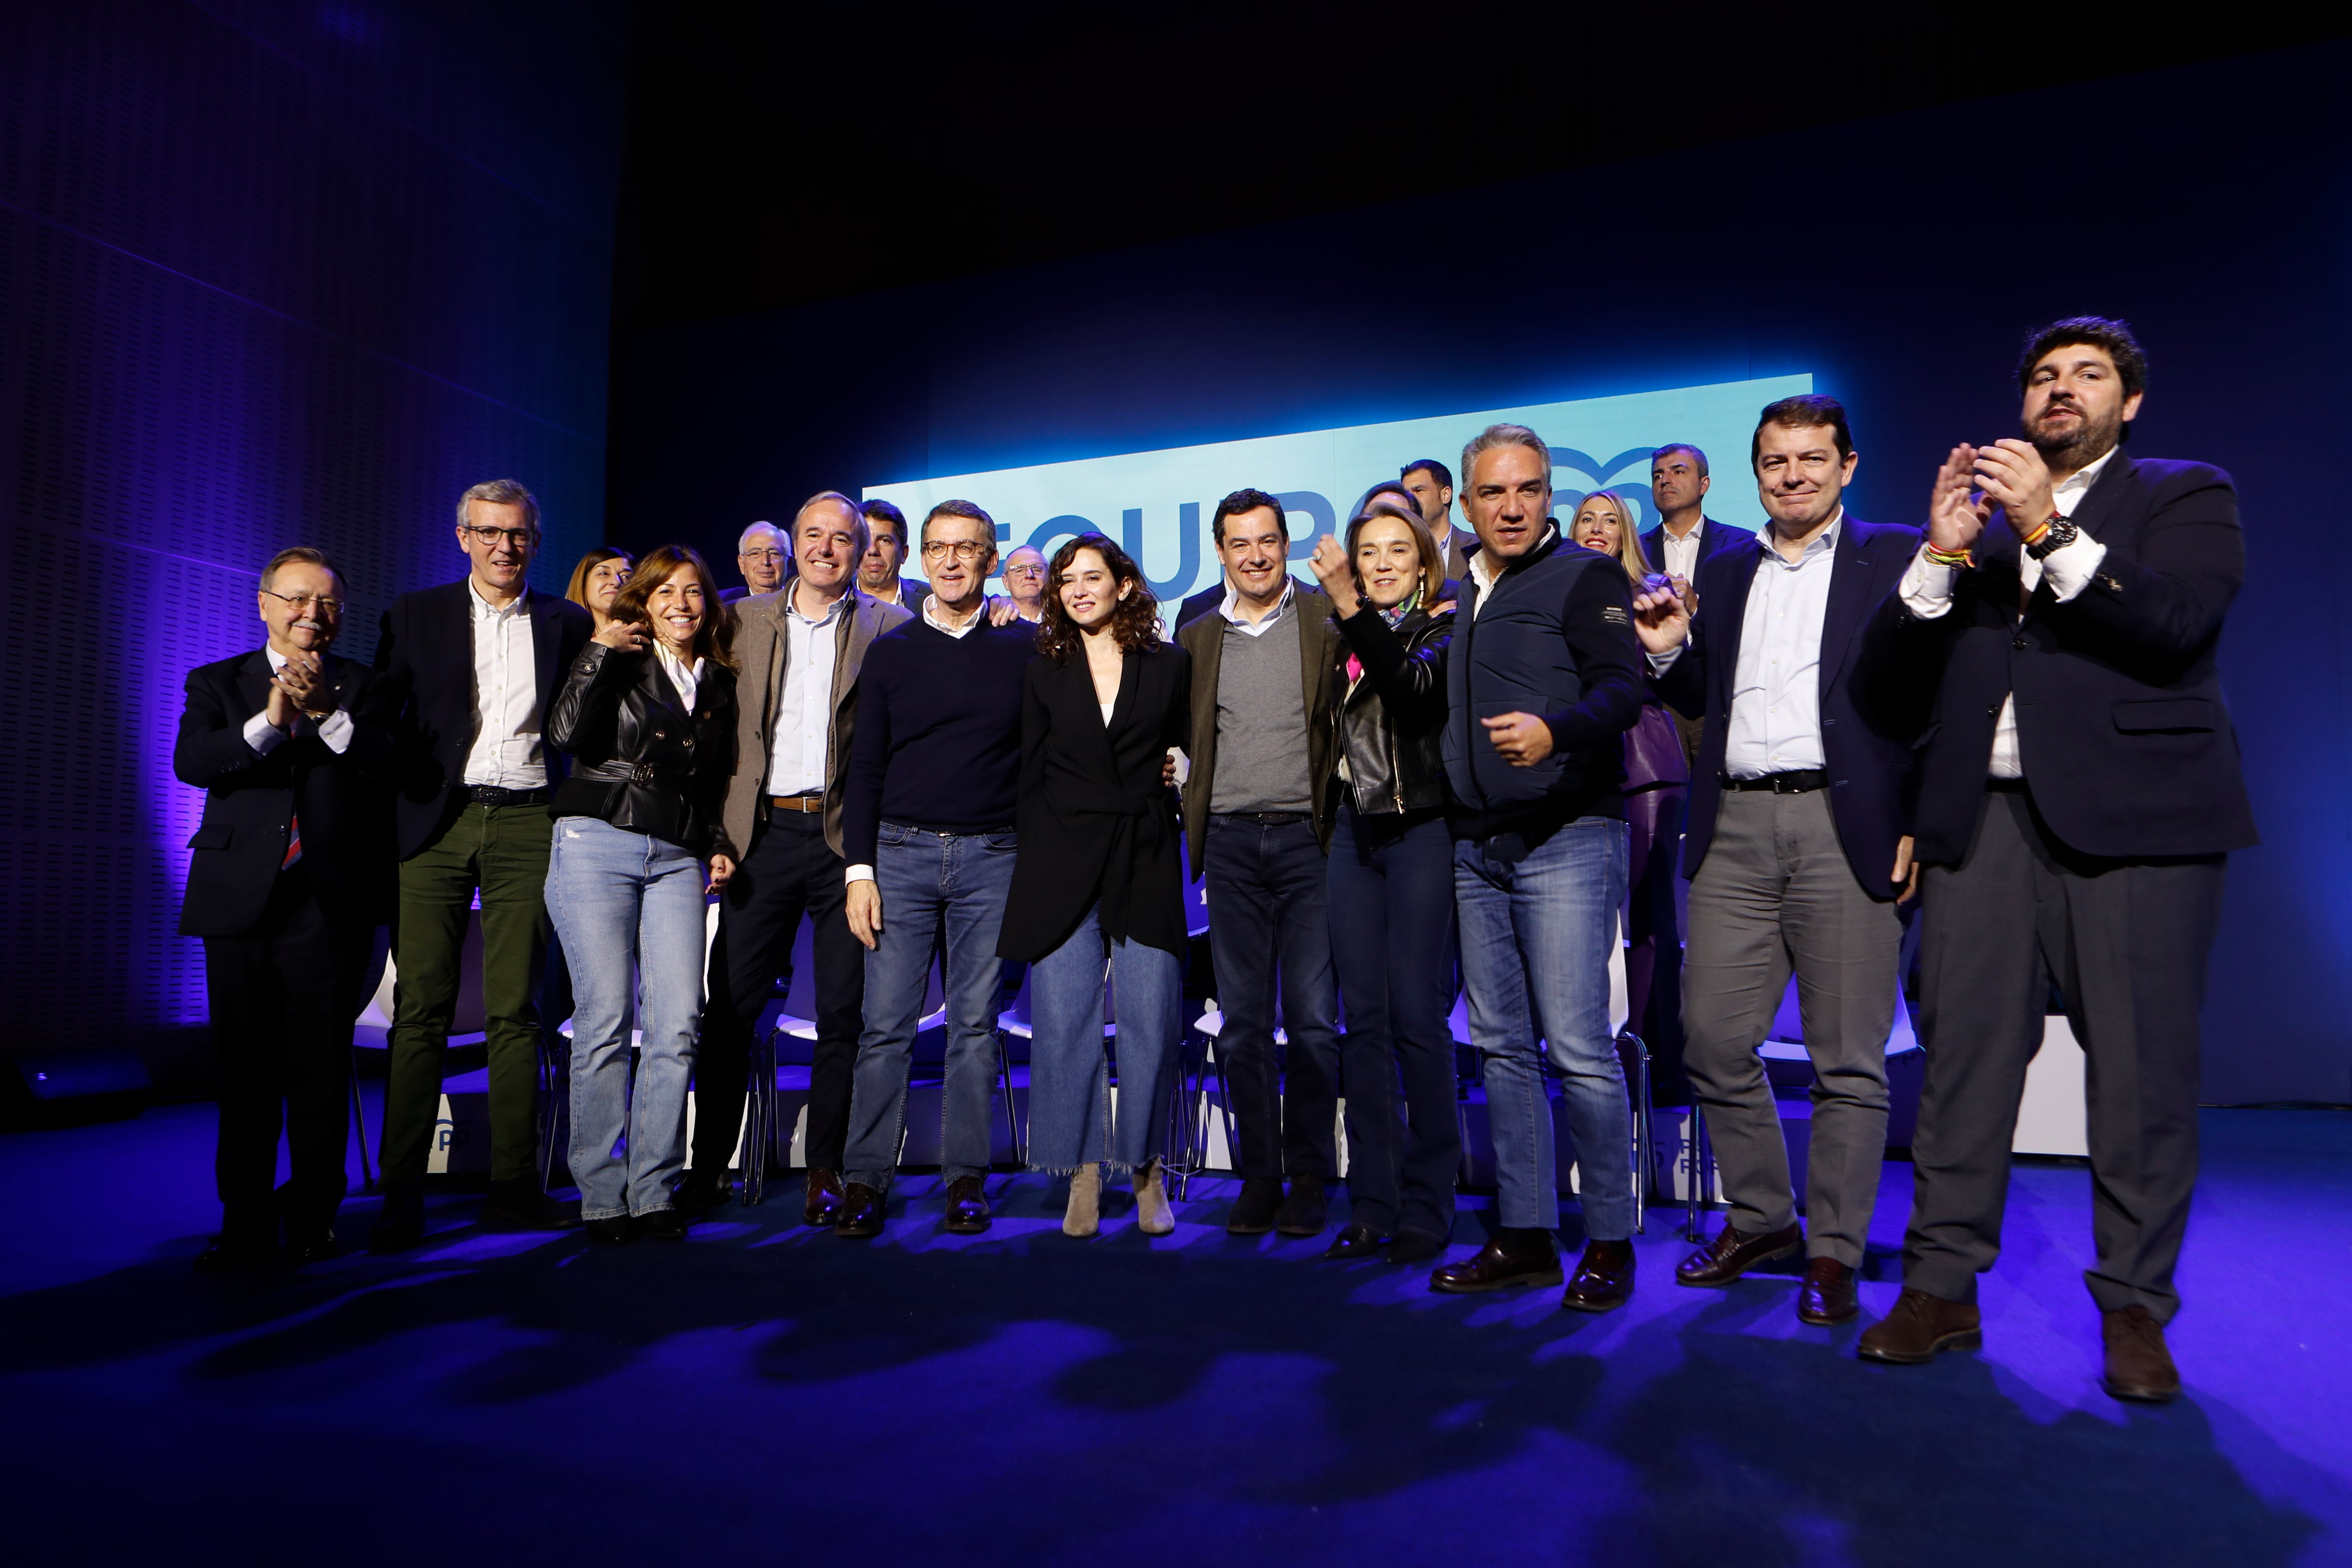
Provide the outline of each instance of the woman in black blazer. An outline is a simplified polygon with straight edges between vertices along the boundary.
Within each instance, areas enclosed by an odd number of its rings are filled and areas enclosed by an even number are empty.
[[[548,714],[546,742],[572,754],[575,766],[556,791],[546,902],[573,971],[574,1002],[570,1095],[572,1126],[569,1159],[591,1240],[618,1246],[640,1235],[682,1240],[688,1218],[674,1207],[672,1193],[684,1164],[686,1101],[702,1005],[706,888],[723,886],[734,866],[719,824],[736,729],[733,674],[719,644],[717,584],[698,554],[683,546],[666,546],[646,554],[614,600],[610,617],[575,660]],[[641,1058],[632,1085],[629,1055],[633,980],[642,1033]]]
[[[1190,656],[1159,637],[1157,604],[1134,560],[1104,535],[1088,532],[1062,545],[1049,566],[1038,657],[1026,672],[1017,857],[1000,939],[1000,956],[1030,963],[1033,1028],[1029,1134],[1032,1168],[1073,1176],[1064,1232],[1082,1237],[1096,1233],[1103,1163],[1133,1173],[1139,1223],[1146,1234],[1167,1235],[1174,1223],[1161,1183],[1160,1143],[1181,1023],[1181,962],[1186,938],[1175,802],[1162,773],[1170,751],[1190,733]],[[1105,978],[1114,983],[1119,1093],[1114,1118],[1101,1027]]]

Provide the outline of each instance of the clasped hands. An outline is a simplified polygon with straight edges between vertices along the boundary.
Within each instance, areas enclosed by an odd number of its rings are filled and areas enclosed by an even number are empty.
[[[1953,447],[1936,475],[1929,510],[1928,546],[1954,554],[1972,548],[1996,505],[2001,509],[2012,531],[2021,539],[2034,535],[2056,510],[2051,473],[2040,451],[2026,440],[2006,438],[1981,447],[1963,443]]]
[[[335,693],[324,676],[323,658],[316,652],[298,649],[287,656],[284,664],[273,674],[265,707],[266,722],[276,728],[289,731],[296,717],[306,714],[321,715],[332,707]]]

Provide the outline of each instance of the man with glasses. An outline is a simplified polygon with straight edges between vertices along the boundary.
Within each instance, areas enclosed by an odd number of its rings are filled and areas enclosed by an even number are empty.
[[[1045,555],[1034,545],[1021,545],[1007,554],[1003,569],[1003,580],[1017,618],[1034,624],[1042,622],[1045,580],[1048,565]]]
[[[465,580],[397,597],[383,619],[376,652],[381,700],[400,746],[397,915],[393,945],[397,972],[382,1151],[385,1200],[369,1247],[391,1252],[416,1245],[423,1234],[423,1180],[440,1100],[443,1060],[458,994],[460,956],[478,890],[481,921],[491,1144],[490,1188],[481,1214],[488,1224],[559,1229],[579,1219],[543,1194],[536,1177],[537,994],[549,927],[543,895],[552,836],[548,800],[564,764],[542,744],[543,713],[562,676],[592,634],[588,612],[564,599],[530,588],[525,576],[541,541],[538,502],[520,482],[501,479],[468,488],[457,504],[457,542],[471,564]]]
[[[982,588],[996,561],[995,523],[971,501],[944,500],[923,521],[922,557],[932,585],[917,617],[876,638],[864,663],[842,817],[847,922],[866,952],[865,1022],[855,1068],[839,1236],[862,1238],[878,1234],[903,1132],[909,1061],[938,928],[945,924],[947,1030],[940,1157],[950,1233],[979,1234],[991,1223],[982,1180],[990,1165],[992,1098],[997,1056],[998,936],[1015,858],[1015,814],[1025,672],[1037,649],[1028,625],[992,626]]]
[[[721,603],[732,603],[747,597],[777,592],[791,574],[792,557],[782,533],[768,521],[757,521],[748,527],[739,538],[738,568],[744,581],[740,586],[723,589],[719,595]]]
[[[204,1272],[269,1264],[286,1254],[299,1264],[332,1254],[332,1221],[344,1193],[351,1044],[373,932],[388,907],[393,858],[385,799],[394,762],[393,739],[368,700],[374,672],[327,652],[341,626],[346,591],[332,563],[316,548],[281,550],[262,572],[257,598],[266,647],[192,669],[173,763],[182,782],[206,791],[202,824],[193,841],[181,932],[202,937],[219,1084],[215,1172],[224,1225],[195,1266]],[[281,1119],[290,1179],[274,1191]]]

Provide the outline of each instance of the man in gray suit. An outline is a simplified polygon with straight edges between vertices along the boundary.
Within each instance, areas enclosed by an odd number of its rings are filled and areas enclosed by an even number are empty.
[[[790,957],[803,915],[812,920],[817,1026],[807,1119],[805,1217],[812,1226],[832,1226],[841,1203],[841,1165],[864,998],[864,952],[846,922],[841,833],[842,776],[851,750],[856,679],[866,651],[878,635],[909,617],[905,609],[861,593],[854,579],[870,542],[866,521],[856,500],[829,490],[806,501],[794,520],[790,543],[797,573],[784,590],[745,598],[737,605],[738,734],[719,839],[739,866],[722,896],[719,930],[710,953],[697,1079],[697,1121],[690,1170],[675,1200],[681,1210],[702,1211],[727,1201],[729,1163],[739,1136],[753,1030]]]

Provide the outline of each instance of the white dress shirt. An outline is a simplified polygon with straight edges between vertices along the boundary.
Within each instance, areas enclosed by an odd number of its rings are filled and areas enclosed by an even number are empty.
[[[772,796],[789,796],[819,792],[826,787],[831,733],[832,688],[839,637],[851,595],[845,592],[833,600],[823,615],[812,620],[797,609],[797,589],[785,595],[782,617],[787,643],[784,675],[771,734],[767,793]]]
[[[661,668],[679,694],[684,706],[691,713],[704,661],[698,657],[691,667],[687,666],[669,647],[656,637],[654,641],[654,652]]]
[[[352,741],[353,721],[349,712],[340,706],[329,717],[315,723],[297,711],[288,731],[268,722],[266,707],[248,720],[242,730],[243,738],[257,754],[265,756],[283,741],[306,732],[312,732],[338,754],[345,752]],[[283,668],[289,660],[273,648],[264,648],[273,674]]]
[[[2020,549],[2021,581],[2029,597],[2046,574],[2057,603],[2068,603],[2087,586],[2105,555],[2105,546],[2086,533],[2079,533],[2075,541],[2039,560]],[[1949,612],[1958,569],[1927,561],[1924,542],[1897,588],[1906,608],[1918,618],[1934,620]],[[2005,696],[1998,717],[1988,776],[2013,780],[2024,776],[2012,695]],[[2068,519],[2116,451],[2112,449],[2053,488],[2053,510]]]
[[[927,594],[922,602],[922,617],[928,625],[951,637],[960,639],[980,625],[988,607],[986,598],[960,624],[951,624],[936,612],[938,602],[936,595]]]
[[[1661,528],[1659,535],[1661,559],[1656,569],[1670,576],[1678,577],[1686,582],[1695,582],[1704,527],[1704,520],[1678,540],[1670,529]]]
[[[1237,629],[1253,637],[1261,637],[1273,628],[1291,606],[1296,595],[1297,579],[1286,577],[1283,594],[1273,608],[1255,622],[1245,619],[1240,612],[1240,595],[1238,589],[1229,583],[1220,607],[1220,614]]]
[[[476,736],[466,760],[461,782],[468,785],[487,785],[513,790],[537,790],[548,784],[541,743],[533,633],[528,610],[529,594],[520,594],[503,608],[491,606],[469,576],[467,580],[475,677]]]

